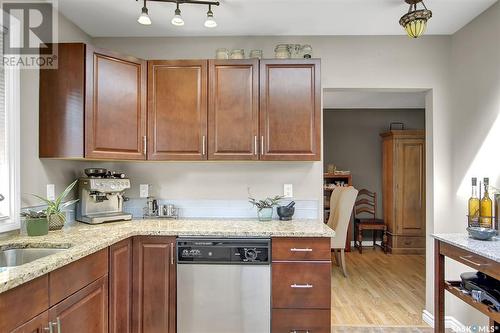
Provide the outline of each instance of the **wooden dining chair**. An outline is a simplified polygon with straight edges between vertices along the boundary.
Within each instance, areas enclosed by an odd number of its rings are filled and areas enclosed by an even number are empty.
[[[375,249],[377,232],[382,231],[382,241],[381,246],[385,253],[387,253],[387,228],[383,219],[377,218],[377,194],[366,189],[361,189],[358,194],[354,209],[355,240],[355,248],[356,246],[361,254],[362,252],[363,231],[370,230],[373,232],[373,246]]]

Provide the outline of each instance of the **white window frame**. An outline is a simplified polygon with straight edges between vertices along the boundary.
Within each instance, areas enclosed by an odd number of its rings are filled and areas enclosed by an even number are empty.
[[[6,120],[7,154],[9,170],[9,193],[5,194],[9,196],[9,216],[5,219],[0,220],[0,233],[18,229],[20,229],[20,87],[20,69],[13,67],[4,67],[4,82],[6,94],[5,99]],[[10,23],[19,26],[19,21],[14,19]],[[17,39],[21,36],[15,36]]]

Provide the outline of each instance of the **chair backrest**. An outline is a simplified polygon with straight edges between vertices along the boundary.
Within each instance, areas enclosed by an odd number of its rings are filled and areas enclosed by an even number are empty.
[[[377,196],[375,192],[372,192],[366,189],[361,189],[358,194],[358,196],[356,201],[354,210],[355,214],[355,218],[360,218],[360,214],[368,214],[371,218],[376,219]]]
[[[346,239],[348,228],[351,218],[351,216],[358,192],[354,187],[350,186],[351,187],[338,187],[334,189],[331,196],[330,209],[330,216],[327,224],[337,233],[333,239],[332,237],[332,248],[341,249],[345,248]]]

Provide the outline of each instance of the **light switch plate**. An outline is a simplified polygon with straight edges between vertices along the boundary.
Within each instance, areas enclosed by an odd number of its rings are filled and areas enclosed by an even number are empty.
[[[46,196],[48,200],[55,200],[55,185],[53,184],[47,184],[46,192]]]
[[[283,196],[286,198],[293,198],[293,184],[284,184],[283,191]]]
[[[149,184],[140,184],[140,198],[145,198],[149,197]]]

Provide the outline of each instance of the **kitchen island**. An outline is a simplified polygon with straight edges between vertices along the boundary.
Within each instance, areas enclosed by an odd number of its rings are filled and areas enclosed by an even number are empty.
[[[259,222],[255,220],[229,219],[185,219],[171,220],[159,219],[141,220],[94,225],[72,223],[59,230],[40,237],[13,236],[0,240],[0,250],[24,248],[63,248],[64,250],[19,266],[3,268],[0,274],[0,307],[14,300],[23,306],[9,316],[7,312],[0,312],[0,331],[9,331],[22,326],[21,333],[27,328],[63,327],[62,332],[82,332],[81,325],[87,324],[97,328],[96,332],[115,332],[175,332],[176,284],[176,261],[175,246],[176,238],[185,236],[219,238],[268,238],[272,240],[272,265],[277,267],[273,270],[272,309],[273,317],[272,332],[287,332],[312,328],[319,332],[329,332],[330,310],[330,238],[335,236],[335,232],[319,220],[306,220]],[[314,281],[314,288],[294,289],[289,286]],[[96,322],[88,323],[80,319],[86,316],[92,316]]]
[[[473,270],[476,270],[488,275],[493,278],[500,280],[500,239],[496,237],[489,241],[483,241],[472,239],[466,234],[436,234],[431,236],[435,239],[435,292],[435,324],[434,329],[436,333],[444,333],[445,329],[444,325],[445,309],[445,290],[446,290],[471,306],[475,308],[490,318],[490,326],[495,328],[493,331],[500,329],[500,314],[494,311],[488,306],[482,303],[476,302],[469,294],[463,293],[460,287],[460,282],[456,281],[445,281],[445,258],[447,257],[468,266]]]

